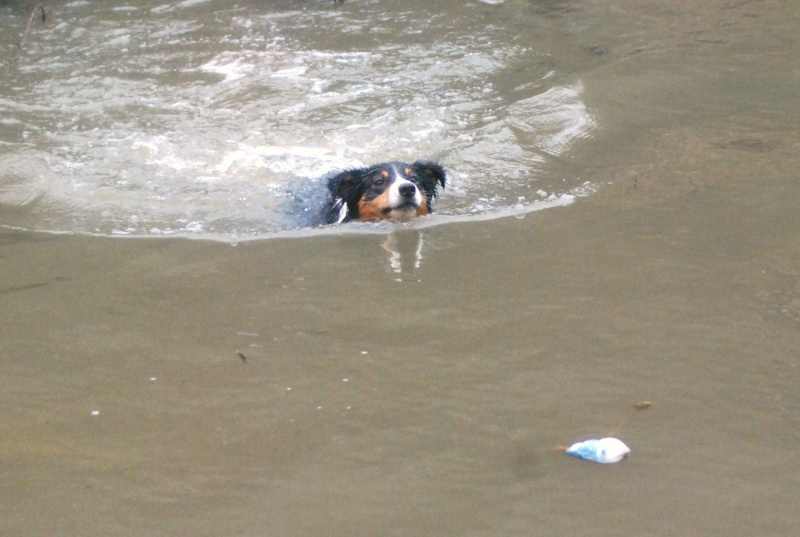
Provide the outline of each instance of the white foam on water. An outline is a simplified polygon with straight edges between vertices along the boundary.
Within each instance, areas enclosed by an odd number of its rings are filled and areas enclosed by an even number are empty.
[[[441,30],[442,22],[407,13],[386,14],[376,8],[356,13],[312,9],[258,15],[239,10],[227,17],[233,25],[220,28],[170,12],[206,2],[192,0],[153,8],[162,24],[155,32],[140,11],[124,11],[131,24],[116,30],[85,25],[80,2],[73,2],[65,16],[65,30],[43,38],[44,53],[20,67],[39,81],[13,98],[0,99],[4,128],[19,131],[19,142],[0,157],[0,175],[0,203],[25,208],[0,223],[29,229],[130,235],[169,234],[271,236],[293,223],[270,218],[291,183],[337,170],[388,160],[437,160],[447,168],[450,180],[436,207],[440,223],[481,215],[500,217],[544,188],[550,196],[572,196],[572,189],[589,190],[575,177],[560,187],[540,184],[538,177],[551,157],[562,155],[597,127],[582,99],[582,83],[550,68],[540,70],[531,90],[502,88],[504,70],[530,61],[537,54],[506,39],[501,30],[485,25],[471,35]],[[425,25],[440,25],[435,39],[410,42],[388,38],[354,49],[364,39],[327,43],[319,34],[320,23],[332,34],[390,35],[397,26],[425,29]],[[219,44],[209,51],[207,43],[217,32]],[[138,51],[135,56],[119,52],[126,48]]]

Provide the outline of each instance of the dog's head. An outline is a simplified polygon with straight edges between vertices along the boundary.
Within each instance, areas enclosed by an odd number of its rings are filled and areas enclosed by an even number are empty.
[[[338,174],[328,179],[328,187],[335,201],[328,219],[332,224],[354,220],[367,220],[371,221],[390,218],[404,220],[431,212],[431,202],[438,195],[437,186],[445,187],[446,177],[444,169],[437,164],[426,162],[415,162],[411,164],[400,162],[389,162],[365,168],[349,170]]]

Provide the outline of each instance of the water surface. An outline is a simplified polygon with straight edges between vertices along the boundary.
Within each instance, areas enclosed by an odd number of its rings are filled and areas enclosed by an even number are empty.
[[[3,67],[3,163],[18,156],[13,180],[6,169],[2,223],[13,227],[60,229],[63,234],[0,230],[0,532],[4,535],[432,535],[593,535],[788,536],[800,529],[800,399],[800,218],[798,214],[798,6],[783,2],[478,2],[348,2],[338,9],[324,2],[238,3],[217,2],[64,4],[28,38],[18,64]],[[444,192],[439,216],[413,226],[368,227],[370,234],[334,228],[287,236],[266,219],[236,220],[252,201],[223,198],[223,188],[264,189],[259,202],[269,214],[281,186],[326,167],[379,156],[384,143],[444,161],[454,173],[454,189]],[[537,125],[550,108],[517,108],[557,89],[571,88],[595,126],[557,150],[547,151],[556,132]],[[610,467],[568,458],[554,446],[609,434],[642,399],[654,403],[616,433],[633,451],[628,459]],[[200,174],[215,201],[186,201],[197,231],[183,229],[169,213]],[[592,193],[548,210],[514,212],[518,194],[529,202],[567,194],[589,180]],[[435,44],[444,43],[436,93],[417,95],[430,79],[402,68],[417,61],[435,68]],[[122,227],[124,201],[172,235]],[[173,235],[215,238],[209,227],[225,220],[245,237],[275,240],[189,241]],[[86,107],[98,96],[98,112],[79,112],[80,125],[48,98],[32,99],[32,92]],[[283,90],[300,104],[280,130],[270,132]],[[297,153],[281,171],[265,148],[321,148],[312,156]],[[176,189],[161,202],[139,202],[153,178]],[[147,84],[155,106],[133,114],[124,87],[141,97]],[[20,32],[28,13],[3,6],[2,24]],[[404,143],[410,125],[433,125],[436,119],[447,127]],[[114,199],[106,216],[77,180]],[[166,152],[163,164],[154,149],[104,135],[125,131]],[[374,70],[385,76],[410,76],[398,89],[364,78]],[[101,97],[124,82],[119,111],[106,110]],[[84,83],[54,87],[94,69],[99,91]],[[367,92],[355,96],[338,71],[354,73]],[[346,98],[342,107],[314,106],[326,93]],[[269,58],[288,76],[276,79],[259,63]],[[478,209],[474,204],[496,190],[505,198]],[[130,191],[108,180],[129,169]],[[441,41],[424,32],[416,43],[413,31],[442,27]],[[13,185],[37,186],[29,202]],[[339,81],[315,94],[312,80]],[[505,146],[491,135],[516,128]],[[477,115],[458,126],[459,106]],[[245,36],[257,44],[241,55]],[[218,170],[226,155],[233,173]],[[182,173],[176,162],[198,167]]]
[[[553,177],[546,174],[547,165],[596,128],[595,118],[582,101],[582,79],[533,36],[548,23],[546,17],[531,17],[522,35],[485,18],[493,13],[480,3],[434,8],[427,3],[349,3],[345,7],[326,2],[237,3],[220,1],[153,4],[149,2],[92,3],[75,0],[52,12],[50,26],[36,25],[18,60],[4,66],[1,110],[0,202],[14,209],[0,223],[27,229],[130,235],[191,235],[197,238],[263,237],[308,223],[302,218],[274,209],[295,195],[318,200],[307,182],[335,170],[393,160],[438,160],[450,170],[450,183],[438,212],[455,217],[491,213],[514,207],[530,211],[538,201],[568,200],[591,191],[581,177]],[[6,8],[3,18],[11,36],[25,26],[27,12]]]

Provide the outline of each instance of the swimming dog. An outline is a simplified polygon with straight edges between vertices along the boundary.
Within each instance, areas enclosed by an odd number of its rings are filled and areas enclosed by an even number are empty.
[[[402,221],[430,213],[432,200],[438,196],[437,186],[446,187],[446,174],[443,168],[435,163],[418,161],[411,164],[395,161],[341,172],[329,177],[326,182],[333,199],[325,218],[327,224],[342,223],[356,220],[373,221],[391,218]]]

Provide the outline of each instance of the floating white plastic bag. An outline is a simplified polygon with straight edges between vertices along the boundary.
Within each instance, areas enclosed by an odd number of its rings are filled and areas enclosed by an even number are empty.
[[[599,439],[592,439],[576,443],[566,449],[566,453],[571,456],[596,462],[603,463],[615,463],[620,461],[627,457],[631,450],[619,439],[610,437]]]
[[[590,439],[582,442],[578,442],[566,448],[562,445],[558,447],[559,451],[565,452],[569,455],[574,457],[601,463],[615,463],[620,461],[627,457],[631,451],[622,441],[612,436],[618,434],[637,412],[644,410],[653,405],[648,401],[642,401],[635,404],[632,409],[620,422],[614,430],[609,433],[609,437],[598,439]]]

